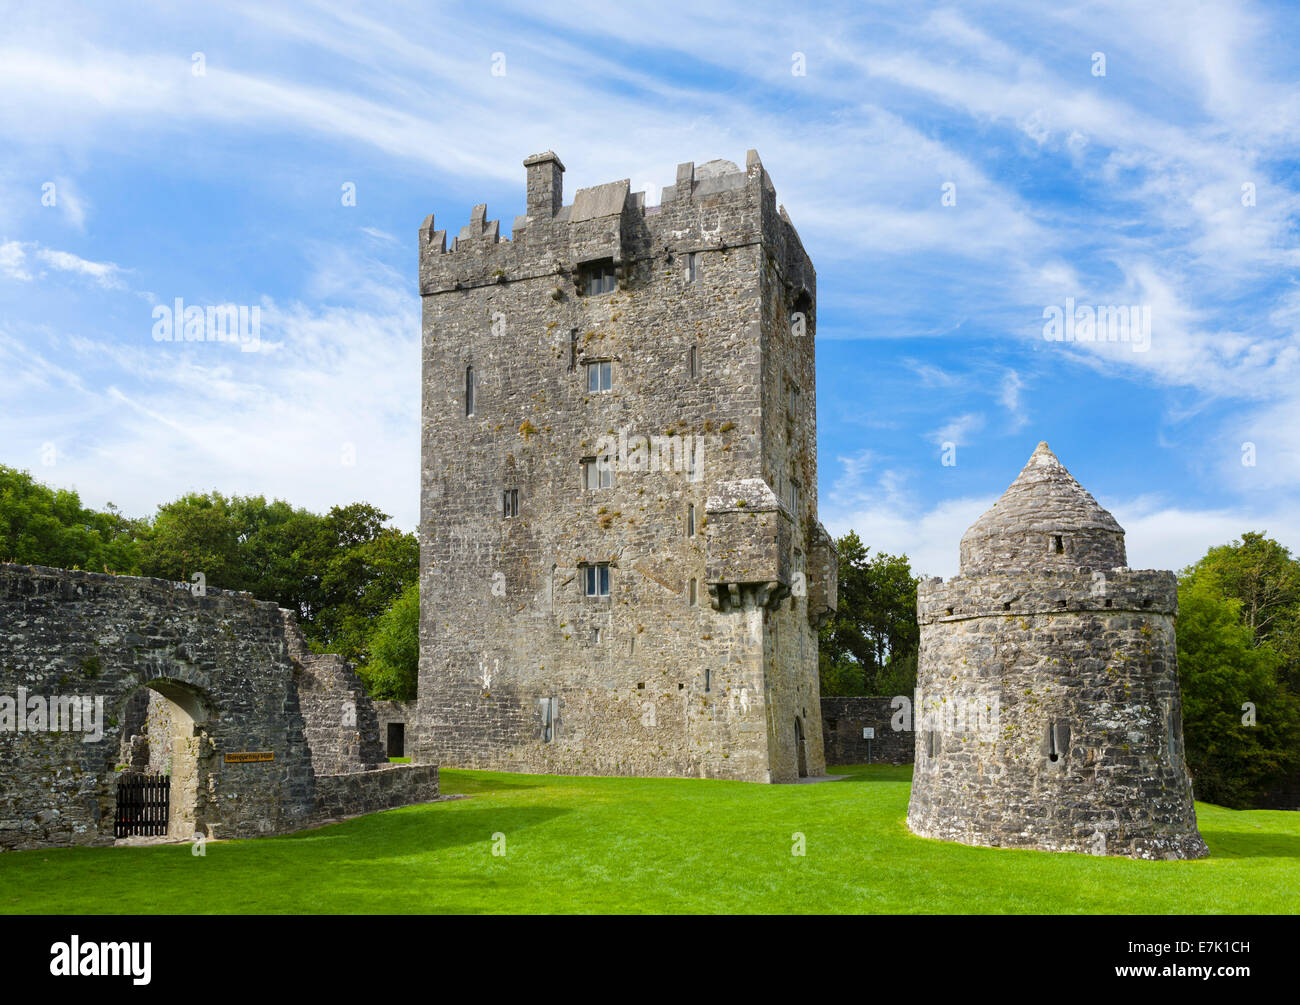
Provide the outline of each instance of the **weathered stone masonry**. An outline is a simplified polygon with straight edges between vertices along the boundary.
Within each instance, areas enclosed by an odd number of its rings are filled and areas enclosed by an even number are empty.
[[[572,205],[563,205],[563,164],[550,152],[526,160],[527,213],[515,219],[510,241],[479,205],[450,246],[430,215],[420,231],[420,288],[423,300],[422,601],[417,759],[464,767],[572,773],[700,776],[779,781],[824,771],[816,662],[818,622],[834,607],[836,565],[831,540],[816,519],[815,272],[755,152],[743,170],[726,161],[683,165],[654,208],[624,180],[577,191]],[[616,443],[612,484],[588,488],[582,462],[603,456]],[[587,365],[609,364],[609,386],[589,390]],[[608,596],[586,596],[587,578],[608,572]],[[665,464],[650,464],[651,448],[659,448]]]
[[[148,733],[142,768],[171,769],[172,791],[169,837],[188,840],[195,835],[235,838],[286,832],[325,819],[438,798],[437,766],[377,766],[373,710],[350,670],[336,658],[307,656],[293,621],[273,603],[257,601],[245,594],[209,588],[205,597],[194,597],[186,583],[0,564],[0,698],[92,696],[104,699],[103,739],[89,743],[82,732],[0,730],[0,850],[112,842],[118,764],[125,729],[171,730],[167,739]],[[225,754],[271,751],[274,761],[226,763]],[[140,711],[157,705],[156,698],[167,699],[163,716]]]
[[[907,704],[897,703],[895,697],[873,696],[822,696],[821,703],[825,744],[825,758],[827,766],[868,763],[868,742],[863,735],[864,726],[873,729],[874,735],[870,742],[870,763],[909,764],[913,762],[915,743],[912,722],[911,696],[903,696]]]
[[[1208,853],[1196,827],[1190,779],[1184,759],[1175,636],[1176,580],[1171,572],[1130,570],[1126,566],[1123,530],[1068,473],[1044,442],[1000,501],[968,530],[962,539],[960,576],[921,582],[918,594],[920,641],[915,768],[907,823],[919,835],[978,845],[1037,848],[1150,858],[1194,858]]]

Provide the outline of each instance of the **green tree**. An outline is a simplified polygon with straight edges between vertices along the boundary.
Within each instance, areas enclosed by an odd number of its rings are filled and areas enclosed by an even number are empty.
[[[84,507],[75,491],[53,489],[35,481],[28,472],[0,465],[0,561],[123,574],[140,574],[140,558],[137,540],[144,524],[125,517],[110,502],[103,513]]]
[[[1244,621],[1241,601],[1224,595],[1214,575],[1201,571],[1185,575],[1179,585],[1177,640],[1186,757],[1198,799],[1238,808],[1247,808],[1275,782],[1300,766],[1300,704],[1278,678],[1279,655],[1268,646],[1256,646],[1253,629]],[[1254,706],[1255,722],[1250,724],[1245,707]]]
[[[208,586],[248,592],[294,611],[307,642],[314,651],[337,653],[361,665],[376,621],[418,576],[418,544],[414,535],[386,526],[389,516],[367,502],[335,507],[324,516],[261,496],[225,496],[215,490],[208,493],[192,493],[160,507],[142,544],[142,563],[144,574],[185,582],[201,571]]]
[[[419,550],[416,535],[385,526],[388,516],[369,504],[359,503],[344,507],[334,507],[325,518],[317,542],[325,555],[318,565],[321,573],[318,607],[309,641],[316,650],[338,653],[357,663],[364,662],[367,646],[377,618],[385,612],[399,595],[418,580]]]
[[[1246,532],[1237,542],[1212,548],[1189,572],[1201,577],[1210,576],[1223,594],[1240,602],[1242,622],[1251,630],[1254,645],[1270,647],[1280,658],[1279,671],[1293,694],[1300,694],[1300,562],[1280,543],[1257,532]]]
[[[237,503],[214,491],[210,493],[190,493],[173,502],[159,506],[148,534],[142,544],[142,565],[145,575],[181,582],[191,582],[195,573],[203,574],[206,585],[224,589],[243,590],[248,588],[239,530],[235,520],[233,506]],[[264,596],[258,599],[278,599]]]
[[[377,698],[402,701],[413,700],[417,692],[419,653],[419,595],[418,582],[407,587],[377,621],[367,644],[368,658],[359,671],[370,695]]]
[[[819,657],[823,695],[878,694],[910,694],[915,687],[916,661],[919,633],[916,617],[916,580],[906,556],[873,555],[852,530],[837,541],[839,552],[838,608],[821,629]]]

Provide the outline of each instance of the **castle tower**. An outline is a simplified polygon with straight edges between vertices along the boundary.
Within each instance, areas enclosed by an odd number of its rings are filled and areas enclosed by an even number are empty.
[[[1153,859],[1201,857],[1208,852],[1196,828],[1191,782],[1184,759],[1175,634],[1176,580],[1172,572],[1128,570],[1122,528],[1072,477],[1045,443],[1040,443],[1013,485],[962,537],[960,575],[920,583],[917,608],[921,633],[916,703],[916,755],[908,823],[915,834],[976,845],[1084,852]]]
[[[679,775],[777,782],[824,773],[817,663],[817,628],[835,605],[836,560],[831,540],[816,519],[815,271],[757,155],[750,150],[744,170],[727,161],[680,165],[657,207],[623,180],[578,190],[565,205],[562,161],[550,151],[526,159],[526,208],[505,240],[480,204],[450,245],[431,215],[419,232],[419,278],[423,309],[423,375],[420,674],[415,758],[448,766],[578,774]]]

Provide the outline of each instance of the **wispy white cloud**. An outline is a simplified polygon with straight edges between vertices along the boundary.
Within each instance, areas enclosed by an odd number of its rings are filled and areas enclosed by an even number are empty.
[[[24,282],[33,281],[34,275],[30,267],[33,261],[41,263],[57,271],[85,277],[104,289],[124,289],[121,279],[123,270],[114,263],[88,260],[72,253],[16,241],[0,242],[0,275]]]
[[[931,441],[940,446],[950,443],[960,446],[970,445],[973,435],[984,428],[986,420],[982,413],[965,413],[952,419],[943,426],[933,431],[929,437]]]
[[[263,307],[261,352],[242,353],[228,344],[154,342],[142,323],[133,342],[107,341],[37,330],[17,334],[0,329],[1,388],[9,405],[0,416],[0,441],[7,445],[5,462],[35,468],[39,477],[54,484],[76,486],[91,505],[109,501],[140,516],[184,492],[219,487],[222,491],[275,496],[320,510],[342,502],[366,499],[386,508],[405,527],[414,528],[418,517],[418,424],[410,419],[419,413],[418,301],[410,291],[384,286],[383,272],[353,276],[371,302],[388,304],[387,311],[269,303]],[[56,446],[57,464],[39,467],[45,443]],[[111,375],[111,381],[83,380],[82,374]]]
[[[16,241],[8,241],[0,244],[0,274],[12,279],[23,281],[28,281],[32,278],[26,267],[27,256],[22,244]]]
[[[79,231],[84,231],[89,206],[87,201],[80,191],[78,186],[68,178],[61,176],[48,183],[53,186],[49,191],[49,197],[54,207],[60,211],[69,224]],[[44,204],[46,198],[44,184],[42,198]]]
[[[1024,385],[1022,378],[1016,370],[1010,368],[1003,376],[998,393],[998,400],[1009,413],[1011,421],[1010,427],[1012,431],[1019,430],[1029,423],[1029,418],[1025,413],[1021,395]]]
[[[294,238],[292,256],[250,250],[246,274],[283,267],[265,293],[264,353],[248,359],[209,346],[161,348],[104,309],[85,312],[106,330],[87,334],[19,311],[43,273],[100,298],[131,285],[204,290],[209,262],[151,261],[128,241],[76,244],[89,258],[72,253],[51,222],[97,231],[112,207],[85,166],[116,162],[257,189],[274,161],[289,174],[327,149],[402,177],[429,178],[426,209],[454,230],[483,189],[519,191],[523,155],[552,147],[569,163],[566,190],[628,176],[655,201],[680,160],[761,152],[822,276],[820,338],[967,338],[972,327],[999,333],[1011,356],[910,363],[931,410],[869,410],[861,398],[821,405],[823,443],[837,434],[828,417],[840,414],[896,440],[962,443],[1016,431],[1053,413],[1031,351],[1133,381],[1143,394],[1190,390],[1163,399],[1171,425],[1202,415],[1196,436],[1219,460],[1186,462],[1212,484],[1232,487],[1249,513],[1259,491],[1283,499],[1300,481],[1300,297],[1278,279],[1300,265],[1293,234],[1300,198],[1290,164],[1300,123],[1300,95],[1277,11],[1252,4],[1147,10],[1105,3],[1050,10],[1027,2],[900,16],[889,6],[832,5],[816,33],[801,10],[733,3],[657,16],[582,0],[554,9],[396,8],[377,18],[328,1],[303,9],[262,1],[231,5],[218,20],[157,5],[144,23],[92,13],[47,19],[15,10],[0,48],[0,108],[0,180],[7,191],[55,173],[61,215],[10,200],[0,206],[0,268],[14,321],[0,332],[1,382],[38,435],[0,419],[7,443],[61,442],[60,478],[115,485],[147,505],[176,494],[176,485],[280,491],[312,503],[378,492],[413,525],[418,455],[418,315],[401,226],[372,217],[345,232]],[[884,535],[934,536],[982,500],[955,498],[880,446],[857,452],[835,445],[843,472],[828,467],[835,519],[857,518]],[[1091,304],[1150,304],[1153,322],[1151,350],[1103,344],[1043,344],[1040,309],[1067,297]],[[1244,438],[1258,443],[1260,463],[1250,470],[1237,461]],[[333,463],[345,441],[361,449],[355,469]],[[1090,53],[1106,49],[1108,77],[1090,76]],[[791,76],[791,49],[807,55],[808,76]],[[204,50],[206,74],[193,74],[193,50]],[[506,54],[506,75],[490,72],[496,51]],[[1255,185],[1255,205],[1242,203],[1243,183]]]
[[[72,253],[45,248],[38,248],[35,252],[35,257],[51,267],[57,270],[87,277],[105,289],[119,289],[124,288],[121,278],[122,269],[112,262],[97,262],[82,258]]]

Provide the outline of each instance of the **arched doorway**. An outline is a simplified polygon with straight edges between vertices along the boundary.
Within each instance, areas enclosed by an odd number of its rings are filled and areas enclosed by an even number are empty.
[[[175,679],[157,678],[134,690],[123,704],[120,716],[123,726],[121,744],[116,757],[114,778],[120,793],[126,780],[166,779],[168,783],[166,826],[166,838],[173,840],[192,840],[196,834],[207,836],[206,819],[200,805],[199,795],[207,786],[207,758],[213,747],[207,740],[206,724],[209,717],[209,703],[194,686]]]
[[[794,733],[797,761],[798,777],[808,777],[806,750],[803,727],[800,718],[796,716],[794,722]]]

